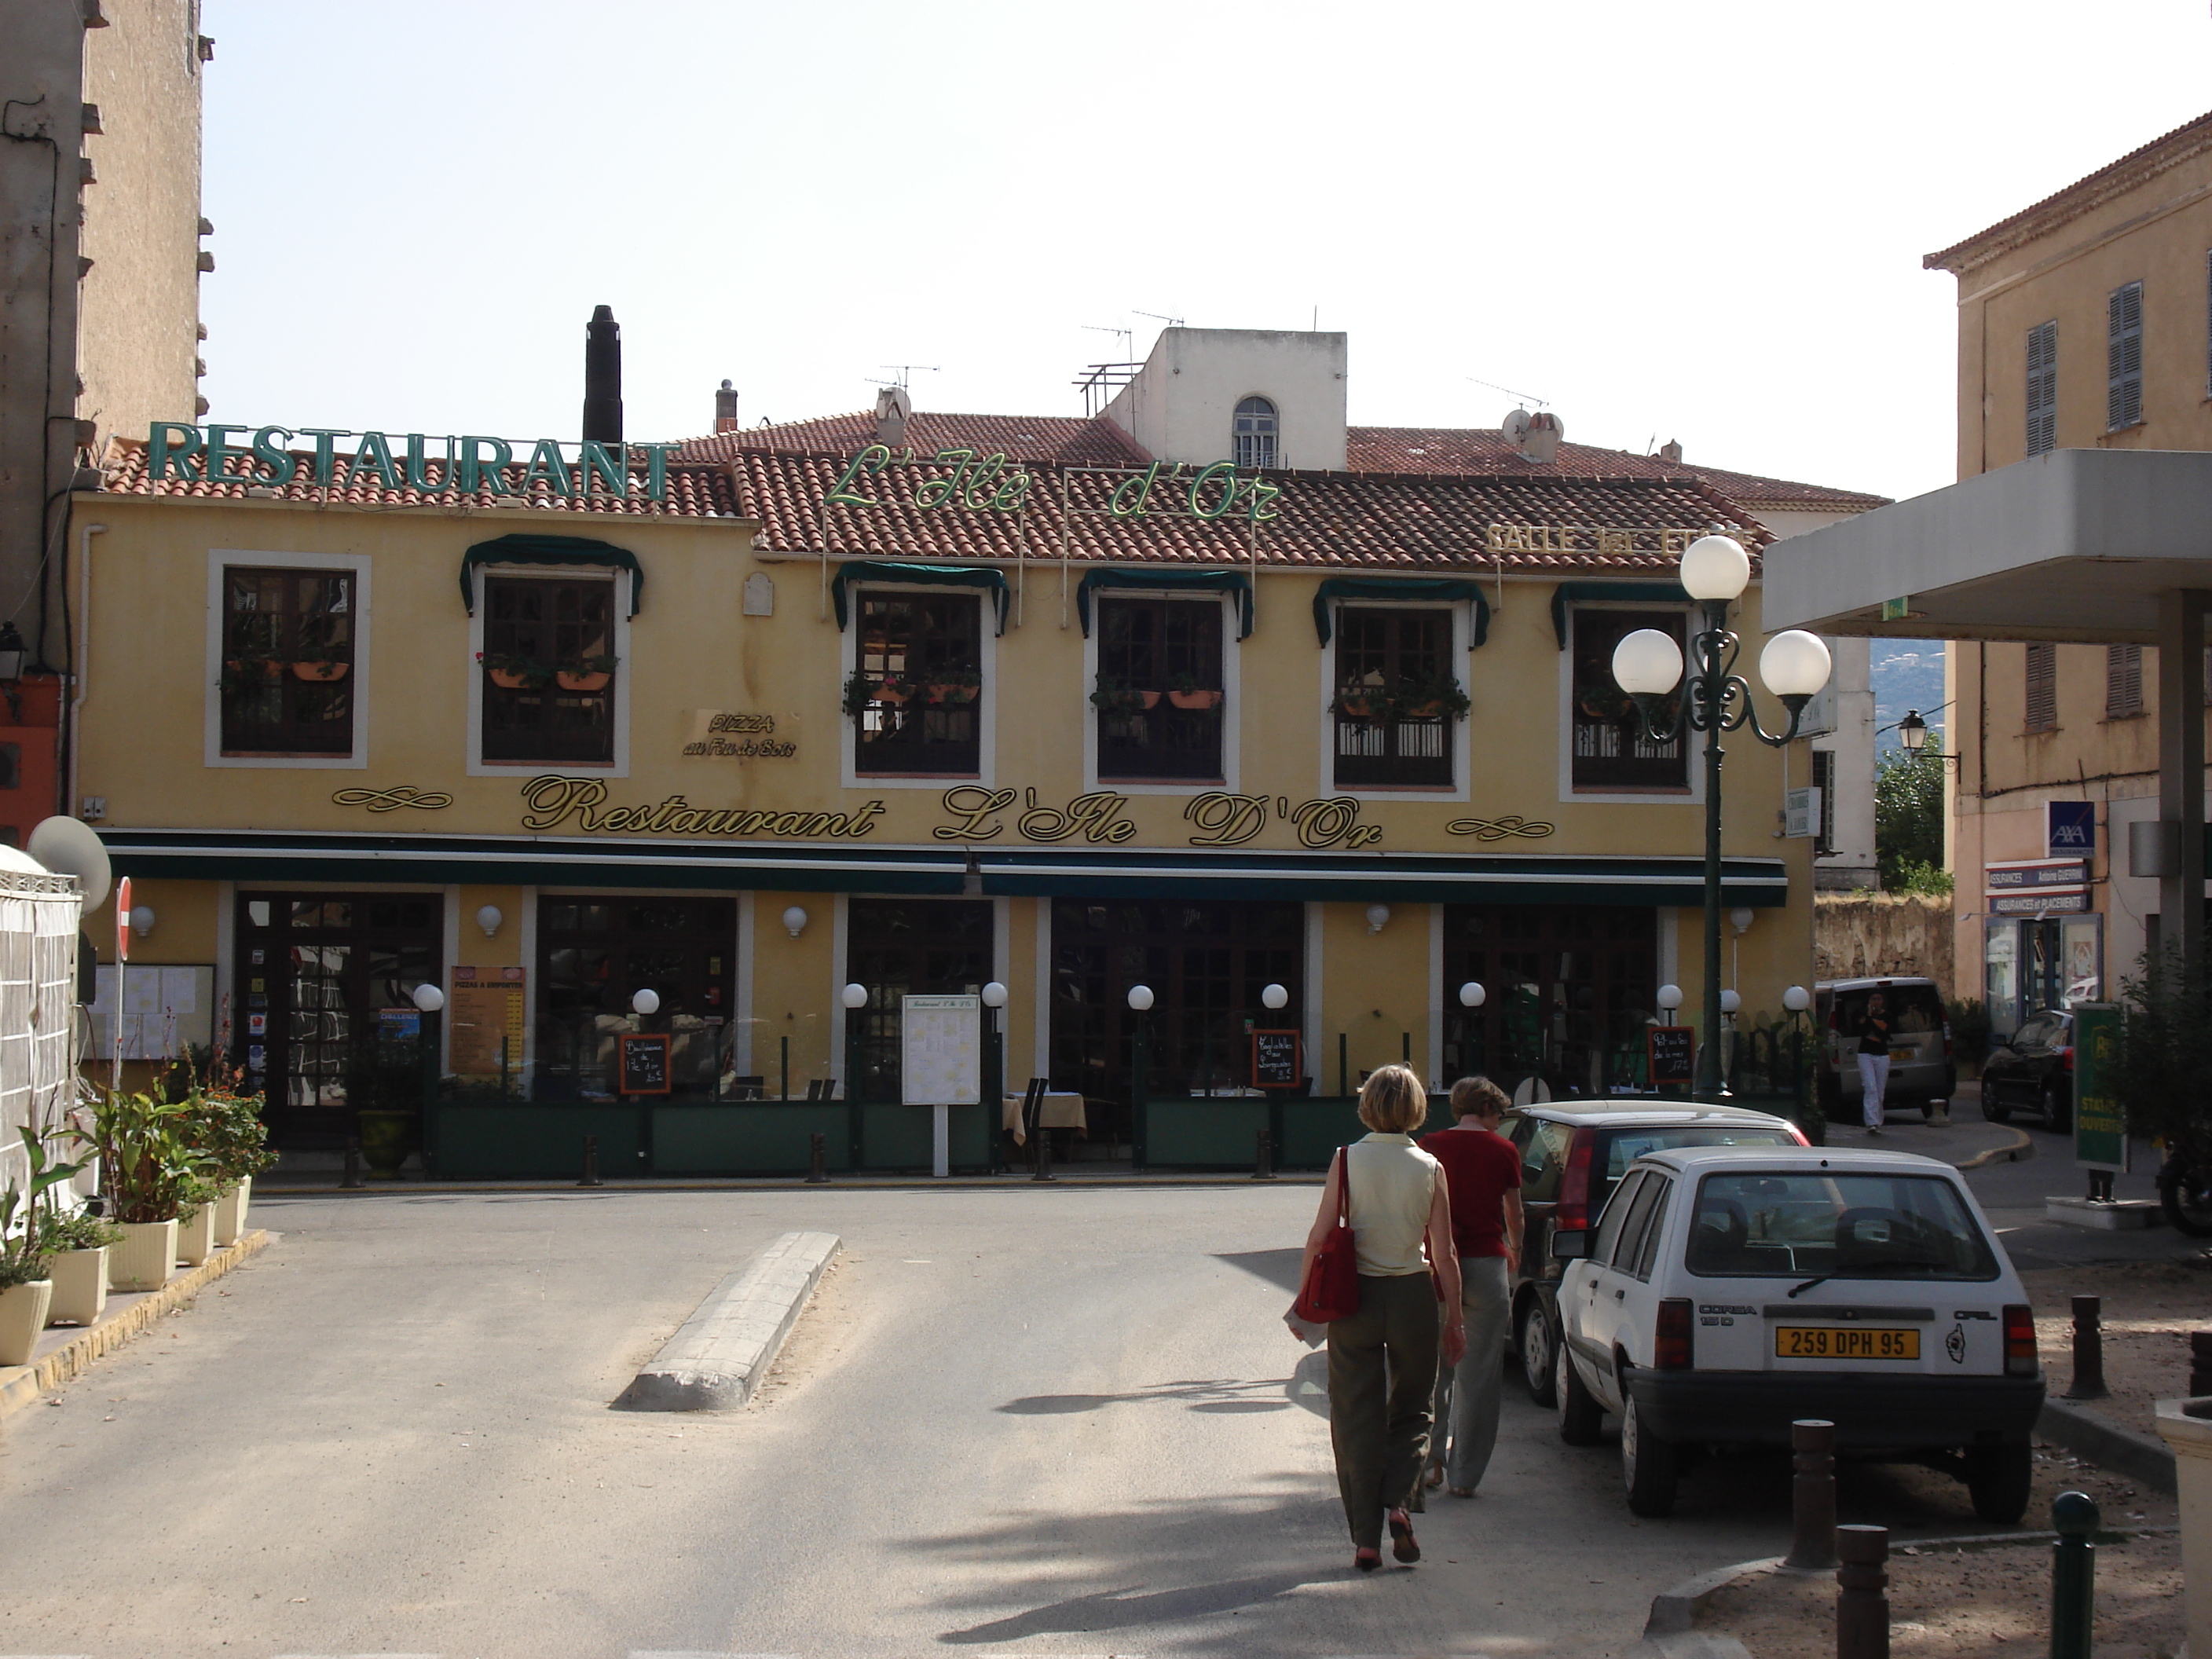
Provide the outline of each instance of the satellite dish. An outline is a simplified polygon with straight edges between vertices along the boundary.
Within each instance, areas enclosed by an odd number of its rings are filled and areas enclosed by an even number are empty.
[[[1554,460],[1564,435],[1564,424],[1557,415],[1547,410],[1530,417],[1521,446],[1523,457],[1538,465],[1549,465]]]
[[[57,815],[44,819],[33,829],[24,849],[50,872],[76,876],[82,889],[82,909],[94,910],[107,898],[112,884],[112,871],[108,854],[97,832],[77,818]]]
[[[1522,445],[1528,431],[1532,417],[1525,408],[1516,407],[1505,416],[1501,423],[1501,434],[1505,441],[1517,449]]]

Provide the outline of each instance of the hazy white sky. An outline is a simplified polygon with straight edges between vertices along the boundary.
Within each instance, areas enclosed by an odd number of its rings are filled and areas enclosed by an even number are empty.
[[[1903,496],[1953,477],[1954,281],[1919,260],[2212,106],[2207,0],[1929,0],[1464,3],[762,3],[757,0],[207,0],[206,204],[219,268],[202,285],[215,420],[573,438],[580,417],[583,326],[594,304],[611,303],[623,330],[629,435],[638,441],[709,430],[714,387],[733,379],[745,424],[866,407],[886,363],[913,362],[919,408],[1079,414],[1075,371],[1123,348],[1089,325],[1133,326],[1141,357],[1163,313],[1208,326],[1337,329],[1350,333],[1355,422],[1493,426],[1515,399],[1480,380],[1547,398],[1573,440],[1638,450],[1676,436],[1692,460]]]

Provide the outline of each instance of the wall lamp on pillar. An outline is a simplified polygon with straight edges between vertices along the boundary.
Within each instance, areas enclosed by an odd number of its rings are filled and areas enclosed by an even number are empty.
[[[807,925],[809,919],[807,913],[803,908],[794,905],[787,908],[782,914],[781,920],[790,937],[795,939],[799,938]]]
[[[487,939],[495,936],[504,918],[501,910],[495,905],[485,904],[476,912],[476,920]]]
[[[131,909],[129,915],[129,922],[135,934],[142,938],[150,933],[157,921],[156,914],[151,907],[139,904]]]
[[[1894,727],[1900,744],[1911,755],[1918,757],[1924,750],[1930,728],[1928,722],[1917,709],[1910,708]],[[1942,752],[1940,738],[1936,759],[1944,763],[1958,763],[1961,757],[1958,755]]]
[[[1376,903],[1368,906],[1364,914],[1370,934],[1379,933],[1388,924],[1392,917],[1389,905]]]
[[[1797,629],[1780,632],[1766,643],[1759,657],[1759,677],[1788,712],[1788,724],[1778,732],[1768,732],[1758,720],[1749,682],[1732,671],[1740,650],[1740,638],[1728,628],[1728,609],[1749,584],[1750,558],[1741,544],[1726,535],[1711,534],[1695,540],[1680,556],[1679,574],[1683,587],[1704,611],[1704,627],[1691,637],[1692,664],[1686,674],[1681,648],[1671,634],[1647,629],[1631,631],[1617,644],[1611,664],[1615,681],[1636,702],[1641,735],[1653,744],[1678,743],[1691,731],[1705,733],[1705,902],[1704,1020],[1709,1040],[1701,1044],[1696,1091],[1702,1095],[1724,1094],[1718,1044],[1710,1040],[1721,1021],[1722,772],[1723,733],[1747,728],[1759,742],[1778,748],[1795,739],[1805,705],[1829,680],[1832,659],[1820,637]],[[1658,717],[1662,700],[1679,692],[1672,716],[1662,724]]]

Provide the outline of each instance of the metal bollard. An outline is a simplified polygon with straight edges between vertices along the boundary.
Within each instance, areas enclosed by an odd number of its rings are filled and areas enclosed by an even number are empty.
[[[2052,1526],[2061,1535],[2053,1544],[2050,1659],[2091,1659],[2094,1610],[2094,1545],[2091,1539],[2100,1522],[2099,1506],[2083,1492],[2066,1491],[2052,1500]]]
[[[2191,1366],[2188,1391],[2189,1397],[2198,1398],[2212,1395],[2212,1331],[2199,1331],[2190,1334]]]
[[[1255,1154],[1255,1164],[1253,1179],[1261,1181],[1271,1181],[1275,1178],[1273,1165],[1273,1146],[1271,1131],[1264,1128],[1257,1132]]]
[[[345,1142],[343,1172],[340,1187],[344,1189],[358,1189],[363,1187],[360,1143],[358,1138],[349,1138]]]
[[[1836,1659],[1890,1659],[1890,1635],[1886,1565],[1888,1543],[1887,1528],[1880,1526],[1844,1525],[1836,1528],[1836,1551],[1840,1561],[1837,1574],[1838,1590],[1836,1603]]]
[[[2063,1398],[2076,1400],[2108,1398],[2102,1363],[2100,1315],[2101,1298],[2098,1296],[2075,1296],[2071,1298],[2073,1316],[2073,1378]]]
[[[583,1139],[582,1176],[576,1184],[580,1187],[595,1188],[605,1185],[599,1174],[598,1163],[598,1142],[595,1135],[586,1135]]]
[[[1036,1170],[1031,1178],[1036,1182],[1052,1182],[1055,1180],[1051,1171],[1053,1142],[1050,1130],[1041,1126],[1036,1130]]]
[[[829,1179],[826,1166],[826,1135],[821,1133],[815,1133],[810,1135],[810,1170],[804,1184],[828,1184]]]
[[[1793,1569],[1824,1571],[1836,1568],[1836,1493],[1834,1474],[1834,1423],[1821,1419],[1802,1419],[1791,1424],[1795,1472],[1793,1485],[1793,1540],[1784,1565]]]

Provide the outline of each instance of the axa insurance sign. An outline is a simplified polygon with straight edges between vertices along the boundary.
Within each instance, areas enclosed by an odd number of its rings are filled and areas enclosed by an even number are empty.
[[[386,489],[433,493],[454,488],[465,493],[527,494],[538,483],[556,495],[630,496],[635,491],[629,465],[630,454],[642,454],[647,464],[643,498],[665,501],[667,495],[667,456],[680,444],[568,443],[551,438],[514,441],[487,435],[390,434],[381,431],[157,422],[150,423],[148,443],[149,476],[155,483],[173,477],[192,482],[228,481],[279,489],[299,480],[304,469],[313,487],[353,487],[373,480]],[[527,451],[520,490],[511,488],[504,474]],[[289,447],[296,438],[312,440],[312,453],[303,455]],[[429,473],[434,459],[441,469],[435,479]],[[563,452],[578,452],[573,463]]]

